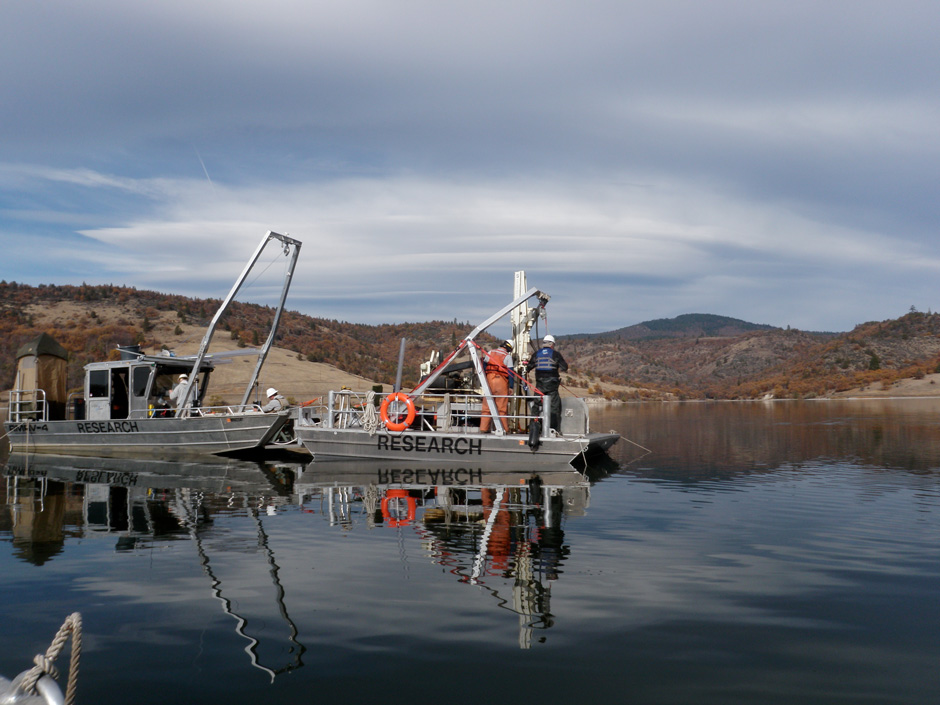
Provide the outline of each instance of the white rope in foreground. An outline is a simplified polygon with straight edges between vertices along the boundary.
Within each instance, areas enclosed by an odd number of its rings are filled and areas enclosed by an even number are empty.
[[[69,637],[72,637],[71,655],[65,701],[66,705],[74,705],[81,648],[81,614],[76,612],[67,617],[44,655],[36,655],[34,659],[35,666],[24,673],[21,685],[23,692],[35,695],[39,694],[36,687],[38,679],[47,674],[57,679],[58,673],[54,663]]]

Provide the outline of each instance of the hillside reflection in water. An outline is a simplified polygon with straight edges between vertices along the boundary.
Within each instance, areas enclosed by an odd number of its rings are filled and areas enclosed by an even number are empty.
[[[843,461],[848,459],[871,466],[916,471],[929,471],[940,467],[940,403],[939,399],[860,400],[791,402],[702,402],[631,405],[612,407],[595,416],[594,427],[614,426],[629,439],[655,451],[649,457],[653,474],[675,472],[690,476],[723,476],[767,470],[813,461]],[[613,451],[613,456],[626,465],[637,455],[637,448],[621,442]]]
[[[0,565],[8,598],[0,608],[0,674],[9,677],[28,667],[32,654],[45,648],[67,612],[81,611],[87,627],[78,702],[182,702],[201,700],[247,703],[267,696],[286,703],[317,697],[368,697],[396,704],[432,692],[456,701],[571,703],[587,697],[646,703],[934,702],[940,693],[935,632],[940,584],[940,401],[900,402],[711,403],[626,405],[599,409],[591,421],[596,430],[616,429],[627,439],[615,447],[612,461],[588,470],[541,474],[470,467],[455,469],[288,462],[262,464],[216,459],[191,464],[12,457],[4,470],[5,505],[0,506]]]

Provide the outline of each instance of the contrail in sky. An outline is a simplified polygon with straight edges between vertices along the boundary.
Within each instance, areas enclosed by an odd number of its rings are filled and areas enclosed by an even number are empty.
[[[208,181],[214,189],[214,185],[209,175],[206,167],[202,158],[197,149],[193,148],[201,165]]]

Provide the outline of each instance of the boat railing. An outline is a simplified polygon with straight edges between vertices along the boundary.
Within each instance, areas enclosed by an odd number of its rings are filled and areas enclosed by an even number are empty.
[[[442,394],[423,394],[416,405],[421,410],[416,415],[416,423],[420,423],[422,430],[435,431],[456,431],[478,432],[482,418],[490,417],[490,428],[495,431],[500,422],[490,411],[489,405],[484,396],[477,393],[457,393],[449,392]],[[537,420],[542,422],[541,429],[547,429],[547,408],[543,408],[541,395],[520,395],[516,394],[500,395],[492,394],[492,399],[498,406],[501,400],[505,400],[507,409],[506,414],[498,414],[498,418],[506,422],[504,426],[509,433],[528,433],[533,422]]]
[[[235,416],[247,414],[263,414],[261,407],[256,404],[234,405],[201,406],[184,409],[179,418],[189,418],[219,415],[224,416]],[[148,409],[134,410],[129,413],[128,418],[133,419],[156,418],[177,418],[175,408],[150,408]]]
[[[79,420],[83,417],[85,400],[83,391],[79,391],[70,393],[67,398],[66,409],[66,420]]]
[[[485,397],[473,392],[425,393],[412,400],[415,410],[414,418],[408,427],[415,431],[436,432],[479,433],[480,419],[490,415]],[[343,390],[330,392],[326,404],[306,406],[298,410],[301,425],[319,425],[327,428],[344,429],[375,429],[382,425],[381,408],[389,393],[363,392]],[[527,433],[533,421],[537,419],[542,422],[542,435],[546,435],[548,409],[543,407],[541,396],[510,395],[503,397],[493,395],[494,402],[504,397],[508,402],[507,414],[500,416],[505,420],[509,433]],[[500,421],[491,420],[493,430]],[[388,410],[387,415],[391,417],[394,412]]]
[[[321,421],[326,420],[328,413],[328,405],[322,401],[322,397],[312,401],[308,402],[292,409],[293,417],[298,422],[303,425],[320,425]]]
[[[48,421],[48,405],[45,390],[41,389],[24,390],[20,389],[10,390],[9,399],[9,421],[14,422],[41,421]]]
[[[250,403],[246,404],[193,407],[184,410],[183,417],[220,415],[227,416],[234,416],[248,414],[262,414],[264,413],[259,405]]]
[[[344,429],[351,428],[367,428],[370,420],[377,418],[380,395],[373,392],[357,392],[352,390],[330,391],[326,405],[304,407],[300,412],[305,419],[319,418],[323,424],[330,428]]]

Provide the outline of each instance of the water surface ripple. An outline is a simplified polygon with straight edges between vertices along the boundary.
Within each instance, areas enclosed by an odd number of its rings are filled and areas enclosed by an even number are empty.
[[[614,429],[633,442],[617,444],[608,463],[534,478],[524,465],[509,472],[469,467],[464,474],[437,474],[438,484],[388,483],[389,469],[379,465],[214,460],[192,465],[11,457],[4,467],[0,535],[0,568],[6,598],[0,608],[0,675],[10,678],[28,667],[72,610],[82,612],[85,628],[78,703],[299,702],[351,697],[397,704],[431,696],[457,703],[483,702],[782,703],[940,703],[940,639],[940,400],[877,401],[617,405],[594,412],[593,428]]]

